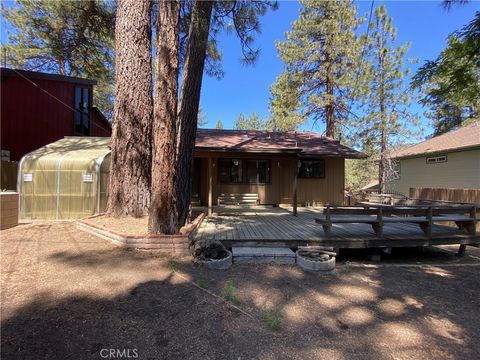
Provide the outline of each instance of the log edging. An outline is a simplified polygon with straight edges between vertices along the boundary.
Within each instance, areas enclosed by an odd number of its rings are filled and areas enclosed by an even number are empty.
[[[204,213],[199,214],[191,223],[185,226],[180,229],[180,234],[170,235],[142,235],[126,234],[119,231],[94,224],[88,220],[103,215],[103,213],[87,217],[76,221],[76,227],[80,230],[84,231],[103,239],[109,241],[113,244],[120,247],[133,250],[145,250],[182,256],[189,255],[189,243],[197,231],[205,217]]]

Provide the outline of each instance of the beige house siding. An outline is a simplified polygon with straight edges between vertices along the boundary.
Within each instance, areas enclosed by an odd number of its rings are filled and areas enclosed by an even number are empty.
[[[408,197],[410,187],[445,188],[480,189],[480,149],[475,150],[452,152],[447,152],[400,160],[400,179],[387,183],[387,190],[400,192]],[[447,161],[438,163],[426,164],[426,158],[447,154]]]

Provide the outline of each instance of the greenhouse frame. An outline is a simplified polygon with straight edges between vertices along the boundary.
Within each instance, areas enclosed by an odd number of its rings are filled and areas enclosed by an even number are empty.
[[[76,219],[103,212],[106,207],[107,190],[110,161],[110,138],[96,137],[66,137],[25,155],[20,161],[18,173],[17,188],[19,195],[19,216],[23,219]]]

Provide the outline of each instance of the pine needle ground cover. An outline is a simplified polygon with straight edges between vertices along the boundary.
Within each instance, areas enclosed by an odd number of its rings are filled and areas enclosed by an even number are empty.
[[[225,272],[197,268],[188,258],[176,260],[173,270],[170,256],[155,256],[119,249],[101,239],[78,230],[73,222],[24,224],[1,232],[1,290],[2,296],[1,359],[51,358],[72,359],[99,359],[101,349],[137,349],[139,358],[198,359],[279,359],[330,358],[334,359],[443,358],[477,359],[480,352],[480,342],[478,310],[480,304],[478,266],[463,266],[463,259],[446,266],[411,267],[401,268],[390,266],[374,268],[339,266],[332,276],[317,276],[289,266],[234,266]],[[274,305],[281,306],[281,327],[273,331],[262,317],[264,311]],[[234,284],[235,293],[241,301],[241,312],[220,296],[228,279]],[[467,253],[480,258],[480,248],[468,247]]]

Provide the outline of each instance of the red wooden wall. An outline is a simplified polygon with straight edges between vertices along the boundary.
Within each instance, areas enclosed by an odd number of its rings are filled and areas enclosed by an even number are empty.
[[[1,84],[1,150],[10,150],[10,160],[17,161],[27,153],[66,136],[74,136],[74,111],[40,89],[45,90],[72,108],[74,108],[74,95],[76,86],[91,87],[94,82],[80,79],[57,76],[53,75],[46,78],[33,74],[31,79],[37,86],[20,76],[8,76],[7,70],[2,69]],[[111,129],[108,123],[93,109],[90,115],[90,122],[91,136],[111,136]],[[26,75],[31,72],[21,72]]]

